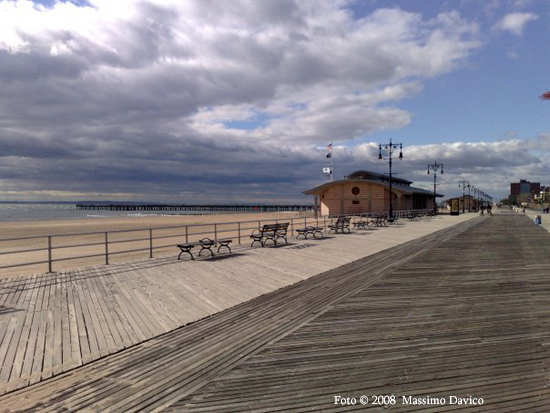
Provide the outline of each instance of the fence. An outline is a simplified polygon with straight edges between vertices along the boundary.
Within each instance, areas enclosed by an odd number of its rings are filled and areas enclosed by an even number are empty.
[[[204,224],[98,232],[79,233],[0,239],[0,271],[23,267],[29,267],[38,272],[48,272],[78,266],[78,262],[88,265],[110,264],[114,259],[151,258],[163,253],[175,255],[177,244],[198,242],[202,238],[208,237],[214,240],[233,239],[237,245],[250,244],[250,234],[253,230],[260,229],[264,224],[284,222],[290,222],[289,229],[291,237],[296,234],[296,229],[312,225],[326,228],[338,217],[324,217],[301,216],[292,218]],[[414,211],[395,211],[395,216],[403,218],[412,213],[424,213],[428,210],[416,210]],[[373,217],[379,214],[357,214],[348,216],[354,221]]]

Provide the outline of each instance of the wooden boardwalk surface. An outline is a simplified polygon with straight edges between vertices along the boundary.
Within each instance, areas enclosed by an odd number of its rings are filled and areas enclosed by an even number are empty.
[[[294,409],[319,410],[333,408],[333,395],[360,389],[365,391],[407,381],[410,370],[420,364],[419,352],[430,340],[426,338],[438,317],[429,304],[438,292],[429,289],[443,286],[443,279],[431,280],[428,269],[446,268],[450,261],[446,244],[470,237],[469,233],[503,220],[518,221],[517,217],[494,217],[490,219],[476,219],[375,254],[241,304],[196,323],[178,329],[118,353],[2,397],[0,404],[5,411],[61,410],[116,411],[180,410],[201,409],[222,411]],[[412,290],[396,273],[429,256],[439,248],[447,254],[421,267],[416,276],[409,276],[410,280],[418,282]],[[444,327],[441,335],[446,337],[433,348],[453,347],[454,340],[446,336]],[[461,291],[455,284],[461,282],[458,274],[446,290]],[[451,258],[459,259],[466,251],[451,251]],[[437,359],[429,363],[437,372]],[[302,263],[294,261],[293,266],[303,269]],[[476,247],[476,258],[484,252]],[[424,303],[425,308],[415,306],[417,301]],[[468,342],[468,338],[459,337],[458,342]],[[426,366],[426,378],[431,373]]]
[[[463,410],[468,406],[477,411],[548,411],[550,396],[548,377],[550,334],[550,235],[524,216],[502,214],[487,218],[475,219],[359,260],[254,299],[196,323],[178,329],[116,354],[0,398],[1,409],[7,411],[77,411],[245,411],[308,411],[361,409],[419,411]],[[395,395],[397,403],[383,407],[369,405],[342,406],[334,404],[334,396],[358,398],[362,395]],[[446,405],[402,405],[403,396],[446,400]],[[449,405],[451,397],[484,399],[483,406]]]
[[[33,384],[132,346],[174,329],[262,295],[364,257],[371,253],[453,224],[457,217],[446,217],[370,231],[359,231],[350,235],[332,235],[322,240],[290,241],[289,245],[278,248],[237,249],[234,255],[221,255],[208,260],[177,262],[174,257],[43,275],[0,279],[0,394]]]

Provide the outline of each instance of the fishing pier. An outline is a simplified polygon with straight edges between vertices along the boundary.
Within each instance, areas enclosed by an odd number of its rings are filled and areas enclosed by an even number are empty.
[[[75,206],[77,210],[125,211],[177,211],[200,212],[296,212],[306,212],[313,211],[314,205],[287,205],[283,204],[275,205],[268,204],[264,205],[260,204],[195,204],[145,204],[101,203],[80,203]]]

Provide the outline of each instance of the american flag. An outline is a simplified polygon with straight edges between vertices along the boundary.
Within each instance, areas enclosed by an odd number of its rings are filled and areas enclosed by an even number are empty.
[[[544,93],[540,96],[540,99],[545,100],[550,100],[550,91],[548,91]]]
[[[332,142],[328,144],[327,147],[328,152],[326,156],[327,158],[331,158],[332,154]]]

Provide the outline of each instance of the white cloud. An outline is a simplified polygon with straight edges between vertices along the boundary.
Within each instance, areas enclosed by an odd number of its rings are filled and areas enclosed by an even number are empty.
[[[356,21],[344,1],[282,0],[197,1],[93,0],[90,7],[78,7],[70,3],[55,2],[51,9],[35,5],[28,0],[0,1],[0,153],[12,156],[17,162],[0,157],[2,175],[25,191],[49,190],[53,193],[102,193],[106,184],[116,193],[156,194],[175,197],[191,191],[207,198],[257,191],[252,186],[266,181],[275,194],[285,192],[300,193],[319,150],[330,139],[342,145],[342,155],[360,139],[373,132],[400,128],[410,123],[412,115],[398,106],[402,100],[421,93],[425,79],[445,74],[459,67],[480,44],[478,27],[452,11],[428,20],[421,15],[397,9],[380,9]],[[248,128],[234,126],[248,122]],[[288,182],[297,182],[290,191]]]
[[[502,31],[508,31],[515,35],[522,36],[524,29],[528,22],[537,20],[538,16],[534,14],[530,13],[515,12],[508,14],[498,22],[494,25],[495,29]]]

